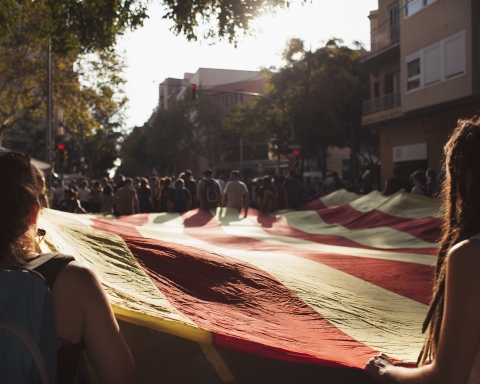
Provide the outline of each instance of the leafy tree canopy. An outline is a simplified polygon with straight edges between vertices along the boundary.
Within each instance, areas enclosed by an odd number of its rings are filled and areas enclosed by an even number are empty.
[[[54,51],[62,54],[69,52],[85,53],[114,46],[118,36],[130,29],[135,29],[142,26],[144,21],[148,17],[147,8],[149,0],[1,0],[0,5],[0,40],[8,39],[20,25],[25,25],[23,19],[28,12],[34,12],[37,16],[30,28],[37,38],[46,40],[51,39]],[[231,43],[236,44],[240,35],[253,32],[252,22],[263,13],[272,12],[281,7],[288,7],[290,0],[191,0],[187,1],[169,0],[160,0],[165,10],[164,18],[173,21],[172,31],[178,35],[184,35],[189,40],[197,40],[199,36],[207,40],[226,39]]]

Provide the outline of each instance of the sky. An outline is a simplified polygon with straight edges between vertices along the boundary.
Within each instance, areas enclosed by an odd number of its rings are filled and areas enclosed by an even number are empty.
[[[304,40],[306,48],[317,49],[332,37],[343,39],[346,45],[352,45],[352,41],[360,41],[369,50],[370,28],[368,16],[370,11],[378,8],[378,0],[316,0],[304,2],[300,0],[293,0],[290,8],[277,11],[275,15],[266,15],[258,20],[259,30],[254,37],[242,37],[236,48],[227,42],[216,42],[213,46],[211,41],[188,42],[184,36],[176,36],[169,30],[173,23],[162,19],[164,11],[161,5],[151,3],[148,12],[149,18],[145,22],[143,27],[135,31],[126,33],[120,40],[118,50],[124,53],[127,67],[123,75],[127,81],[125,91],[129,101],[126,113],[126,127],[130,129],[144,124],[148,119],[157,105],[159,93],[158,86],[166,77],[182,78],[185,72],[195,73],[198,68],[216,68],[246,70],[257,70],[262,67],[279,66],[284,65],[281,55],[287,41],[294,37]]]

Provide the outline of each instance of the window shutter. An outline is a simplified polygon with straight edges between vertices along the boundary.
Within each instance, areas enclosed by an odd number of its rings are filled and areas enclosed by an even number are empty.
[[[459,74],[464,73],[465,69],[464,67],[465,59],[465,52],[464,35],[461,35],[450,40],[445,43],[445,74],[446,78]]]
[[[435,46],[430,49],[426,50],[424,54],[425,76],[425,85],[431,84],[441,80],[441,51],[440,46]]]

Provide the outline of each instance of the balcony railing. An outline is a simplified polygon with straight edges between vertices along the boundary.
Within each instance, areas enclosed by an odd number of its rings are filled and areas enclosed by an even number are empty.
[[[385,47],[395,42],[399,41],[400,37],[400,28],[399,24],[396,25],[384,27],[376,31],[371,34],[371,47],[370,54],[380,50]]]
[[[373,99],[363,102],[362,109],[363,115],[374,113],[380,111],[390,109],[396,107],[401,106],[401,100],[400,91],[395,93],[387,94],[382,97]]]

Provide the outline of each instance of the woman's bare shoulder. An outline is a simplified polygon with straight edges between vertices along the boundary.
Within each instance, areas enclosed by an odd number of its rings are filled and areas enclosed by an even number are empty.
[[[82,287],[99,284],[98,278],[92,268],[84,263],[75,260],[67,264],[59,273],[57,278],[58,284],[63,285],[75,285],[79,287]]]
[[[465,267],[469,266],[473,268],[477,267],[480,268],[480,239],[475,238],[471,238],[463,241],[455,245],[449,252],[448,256],[448,260],[449,264],[452,264]]]

